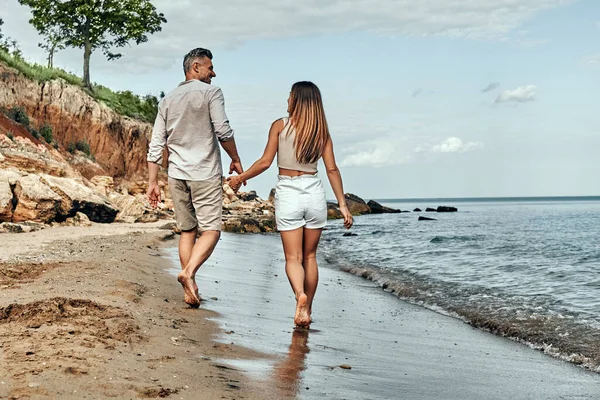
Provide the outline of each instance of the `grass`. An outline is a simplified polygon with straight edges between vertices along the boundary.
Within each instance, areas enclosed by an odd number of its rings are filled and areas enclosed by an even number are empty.
[[[115,92],[101,85],[93,84],[93,91],[83,89],[83,79],[58,68],[50,68],[37,64],[31,64],[19,57],[14,57],[5,51],[0,49],[0,61],[17,70],[29,79],[41,82],[45,82],[56,79],[62,79],[70,84],[81,87],[84,91],[97,100],[105,104],[116,112],[123,115],[146,122],[153,123],[157,113],[158,105],[158,99],[152,95],[140,96],[135,94],[130,91],[123,91]]]

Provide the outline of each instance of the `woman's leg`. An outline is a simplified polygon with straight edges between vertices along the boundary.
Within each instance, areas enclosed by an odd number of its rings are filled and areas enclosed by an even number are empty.
[[[307,302],[309,318],[312,312],[312,303],[317,289],[318,281],[318,269],[316,256],[317,250],[321,235],[323,229],[310,229],[304,228],[303,247],[303,264],[305,277],[304,280],[304,289],[307,296]]]
[[[306,295],[304,286],[305,278],[305,273],[303,265],[303,245],[304,227],[292,230],[280,232],[282,240],[286,262],[286,273],[291,286],[294,292],[297,303],[295,316],[294,320],[295,324],[301,327],[307,327],[310,323],[307,305],[308,300]]]

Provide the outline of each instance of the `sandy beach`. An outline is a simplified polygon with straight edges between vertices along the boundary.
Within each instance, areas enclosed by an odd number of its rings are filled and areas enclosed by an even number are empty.
[[[283,267],[280,239],[277,235],[244,235],[224,233],[213,256],[200,271],[198,281],[204,301],[198,311],[184,306],[181,289],[176,280],[176,238],[169,230],[159,229],[165,222],[141,225],[98,225],[88,228],[63,227],[24,234],[2,234],[0,240],[0,398],[17,399],[103,399],[107,398],[246,399],[596,399],[600,393],[600,376],[513,342],[474,329],[458,320],[403,302],[365,280],[327,267],[321,260],[320,283],[314,307],[314,322],[311,331],[293,331],[294,301]]]
[[[181,287],[166,271],[169,261],[159,256],[159,250],[167,243],[174,245],[176,236],[168,230],[159,229],[165,221],[154,224],[126,224],[96,225],[85,228],[63,227],[22,234],[1,234],[0,242],[0,398],[15,399],[129,399],[133,398],[216,399],[264,399],[260,384],[216,361],[225,358],[256,358],[259,354],[238,346],[212,341],[219,328],[208,318],[215,318],[215,313],[208,310],[191,310],[182,302]]]

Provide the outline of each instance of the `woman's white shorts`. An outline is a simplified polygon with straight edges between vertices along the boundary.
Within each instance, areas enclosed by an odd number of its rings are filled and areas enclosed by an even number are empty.
[[[317,175],[306,174],[295,177],[291,177],[279,175],[275,193],[275,213],[277,228],[280,231],[288,231],[303,227],[311,229],[319,229],[325,227],[327,223],[327,207],[324,188],[322,183]]]

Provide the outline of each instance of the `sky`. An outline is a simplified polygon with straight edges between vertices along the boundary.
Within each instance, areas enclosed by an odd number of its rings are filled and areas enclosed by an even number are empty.
[[[194,0],[152,0],[168,21],[161,32],[150,36],[147,43],[118,49],[124,57],[108,62],[99,50],[91,56],[91,80],[117,90],[131,90],[139,94],[168,92],[184,79],[181,64],[184,55],[195,46],[212,50],[217,77],[211,82],[224,90],[227,111],[243,163],[246,168],[262,155],[272,121],[286,115],[287,99],[292,83],[310,79],[321,88],[337,161],[343,177],[344,191],[369,199],[453,197],[552,196],[600,195],[600,2],[596,0],[261,0],[223,0],[206,3]],[[44,63],[45,53],[36,46],[42,40],[28,22],[31,10],[14,0],[0,0],[0,18],[4,19],[3,33],[17,40],[27,60]],[[82,76],[83,50],[68,49],[55,54],[55,65]],[[264,198],[277,181],[276,161],[269,170],[248,182],[247,190],[255,190]],[[327,184],[327,176],[321,163],[320,176]]]

